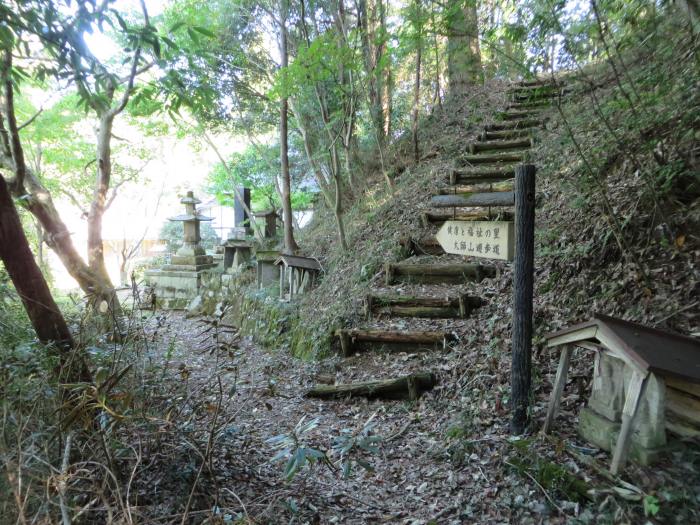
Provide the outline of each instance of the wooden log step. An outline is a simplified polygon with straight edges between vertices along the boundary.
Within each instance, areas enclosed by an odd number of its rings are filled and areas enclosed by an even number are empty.
[[[445,251],[434,236],[429,236],[421,238],[407,237],[400,240],[400,242],[406,253],[406,258],[415,255],[441,255],[445,254]]]
[[[513,180],[497,180],[499,181],[487,182],[482,182],[470,184],[456,184],[449,187],[441,188],[437,191],[439,195],[455,195],[475,193],[491,191],[513,191]]]
[[[490,124],[485,127],[485,131],[498,131],[533,128],[541,127],[544,125],[544,121],[540,119],[526,119],[522,120],[516,120],[497,123]]]
[[[532,140],[529,138],[521,138],[514,140],[507,140],[471,143],[469,146],[469,152],[473,155],[484,151],[522,149],[532,147]]]
[[[391,351],[415,352],[440,350],[445,349],[452,336],[449,332],[439,331],[410,331],[388,330],[341,329],[335,332],[340,341],[342,356],[347,357],[358,351],[373,349]]]
[[[440,228],[447,220],[466,221],[476,221],[480,220],[499,221],[513,221],[513,213],[508,211],[499,211],[503,208],[490,209],[491,213],[487,209],[477,212],[456,212],[452,211],[448,213],[432,212],[424,212],[421,216],[421,225],[426,228],[433,227]]]
[[[528,100],[526,101],[520,101],[509,104],[506,108],[507,111],[541,111],[552,107],[551,101],[547,100],[538,100],[532,101]]]
[[[535,111],[508,111],[499,114],[500,119],[508,121],[517,120],[533,119],[538,117],[539,112]]]
[[[406,296],[382,294],[368,294],[365,299],[364,307],[367,318],[371,318],[372,314],[405,317],[436,318],[466,318],[476,309],[484,304],[481,298],[464,294],[450,297]]]
[[[385,282],[387,286],[399,283],[420,284],[462,284],[468,282],[478,282],[488,277],[495,277],[496,269],[492,266],[470,263],[438,264],[386,263],[385,268]]]
[[[545,79],[533,79],[525,80],[517,82],[516,86],[523,87],[556,87],[560,85],[560,83],[552,79],[549,78]]]
[[[306,393],[306,397],[324,398],[361,397],[373,398],[417,400],[423,392],[432,389],[437,383],[435,375],[430,373],[417,373],[397,378],[336,385],[317,385]]]
[[[524,137],[529,137],[532,133],[532,129],[512,129],[514,130],[492,131],[483,131],[479,138],[480,141],[503,140],[510,140],[519,138]]]
[[[507,166],[488,169],[456,168],[451,172],[449,181],[451,185],[461,184],[484,183],[503,181],[514,178],[515,166]]]
[[[513,191],[502,191],[498,192],[490,192],[474,193],[466,195],[436,195],[431,198],[431,206],[439,208],[462,207],[484,207],[507,206],[514,206],[515,197]]]
[[[523,152],[514,153],[510,153],[483,154],[477,155],[470,155],[464,156],[460,159],[466,164],[491,164],[514,163],[520,163],[524,161],[526,156]]]

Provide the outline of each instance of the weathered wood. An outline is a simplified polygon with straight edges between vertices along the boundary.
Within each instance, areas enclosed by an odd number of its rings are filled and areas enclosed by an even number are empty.
[[[498,140],[503,140],[516,139],[522,137],[529,137],[533,132],[529,129],[512,129],[514,130],[492,131],[485,131],[480,135],[479,140],[483,141]]]
[[[540,112],[534,111],[508,111],[500,114],[499,116],[502,120],[509,121],[517,121],[537,118]]]
[[[341,342],[341,349],[344,357],[347,357],[358,351],[378,348],[390,351],[430,351],[444,349],[448,340],[452,337],[449,332],[437,331],[415,331],[350,329],[335,331]],[[345,339],[346,346],[342,347]]]
[[[437,383],[435,375],[430,373],[417,373],[398,378],[337,385],[317,385],[306,393],[306,397],[325,398],[360,397],[394,399],[403,399],[416,400],[425,391],[432,389]]]
[[[672,376],[668,376],[664,378],[665,380],[666,386],[674,389],[700,398],[700,384],[692,383]]]
[[[483,207],[510,206],[514,206],[514,192],[510,191],[502,191],[498,192],[492,192],[474,193],[467,195],[438,195],[431,198],[431,206],[439,208],[458,207]]]
[[[512,345],[511,386],[511,433],[522,434],[527,426],[531,383],[531,358],[534,270],[535,185],[536,168],[532,165],[523,165],[516,168],[515,187],[515,252],[513,282],[513,322]]]
[[[448,264],[421,264],[399,263],[386,263],[385,268],[386,282],[387,286],[398,282],[432,284],[439,283],[457,284],[472,281],[478,282],[487,277],[494,277],[496,273],[495,267],[470,263]]]
[[[441,255],[445,253],[441,245],[437,241],[434,236],[429,236],[421,238],[406,237],[400,240],[400,243],[403,247],[407,257],[414,255]]]
[[[700,426],[700,398],[694,396],[676,389],[668,387],[666,390],[666,409],[678,417],[697,426]]]
[[[532,140],[528,138],[515,140],[495,141],[470,143],[469,150],[472,155],[483,151],[498,150],[526,149],[532,147]]]
[[[540,111],[551,107],[551,101],[547,100],[536,100],[517,101],[510,104],[506,107],[506,111]]]
[[[490,124],[485,127],[486,131],[499,131],[519,129],[537,128],[544,125],[544,121],[540,119],[527,119],[523,120],[518,120],[496,123]]]
[[[433,226],[441,227],[447,220],[468,221],[481,220],[504,221],[511,221],[514,215],[508,211],[504,211],[501,207],[490,209],[491,213],[486,210],[468,213],[462,212],[442,213],[424,212],[421,216],[422,225],[427,228]]]
[[[572,345],[565,345],[562,350],[554,384],[550,397],[547,414],[543,428],[545,434],[550,432],[554,420],[557,414],[564,388],[566,384],[570,360],[573,350]]]
[[[500,154],[476,155],[470,155],[464,156],[460,159],[466,164],[491,164],[514,163],[522,162],[525,157],[525,153],[498,153]]]
[[[373,314],[381,315],[385,314],[393,316],[431,318],[465,318],[484,303],[480,298],[463,294],[451,297],[430,297],[368,294],[365,301],[365,313],[369,318]]]
[[[455,168],[450,175],[450,184],[454,185],[459,184],[482,183],[498,182],[514,178],[514,166],[507,166],[487,169],[461,168]]]
[[[625,463],[630,442],[632,427],[648,375],[635,371],[633,374],[627,389],[625,402],[622,414],[622,421],[619,434],[613,454],[610,471],[613,475],[617,475]]]
[[[482,182],[475,184],[462,184],[438,189],[438,194],[443,195],[454,195],[478,193],[493,191],[513,191],[513,180],[500,180],[492,182]]]

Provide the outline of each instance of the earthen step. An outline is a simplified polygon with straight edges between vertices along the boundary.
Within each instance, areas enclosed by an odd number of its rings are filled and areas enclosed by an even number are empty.
[[[521,152],[515,153],[511,152],[509,153],[486,154],[474,155],[469,155],[461,157],[461,159],[466,165],[485,164],[519,163],[525,161],[526,155]]]
[[[441,227],[444,222],[449,220],[464,221],[477,221],[481,220],[492,221],[509,221],[513,220],[513,214],[509,212],[497,211],[493,209],[484,209],[483,211],[465,212],[459,212],[455,210],[448,213],[432,212],[423,212],[421,215],[421,223],[424,228],[435,227]],[[500,211],[500,208],[495,209]]]
[[[469,148],[469,152],[473,155],[484,151],[499,150],[503,150],[524,149],[532,147],[532,140],[529,138],[520,138],[521,139],[483,142],[470,143]]]
[[[445,251],[434,236],[427,236],[422,238],[406,237],[400,240],[400,244],[404,249],[406,258],[415,255],[441,255],[445,254]]]
[[[369,329],[342,329],[335,332],[340,341],[342,355],[347,357],[359,351],[375,350],[412,352],[441,350],[446,348],[448,341],[453,338],[449,332],[439,331],[416,331]]]
[[[423,392],[432,389],[437,383],[436,376],[431,373],[417,373],[397,378],[360,382],[347,384],[331,385],[323,384],[315,386],[306,393],[306,397],[323,398],[362,397],[372,398],[417,400]]]
[[[439,264],[386,263],[385,268],[385,281],[387,286],[399,283],[426,284],[463,284],[469,282],[478,282],[488,277],[493,277],[497,274],[494,266],[469,263]]]
[[[497,123],[490,124],[485,127],[485,130],[491,132],[491,131],[518,130],[541,127],[544,125],[544,120],[540,119],[525,119],[523,120],[516,120]]]
[[[504,140],[515,139],[523,137],[527,137],[532,134],[532,130],[528,129],[512,129],[514,130],[494,131],[485,131],[480,135],[479,140],[484,142],[494,140]]]
[[[440,208],[463,207],[505,207],[514,206],[514,191],[499,191],[497,192],[489,192],[473,193],[465,195],[437,195],[432,197],[430,203],[432,207]]]
[[[436,318],[466,318],[476,309],[485,303],[478,297],[463,294],[449,297],[408,296],[381,294],[368,294],[365,299],[364,307],[367,318],[371,318],[373,314],[403,317]]]

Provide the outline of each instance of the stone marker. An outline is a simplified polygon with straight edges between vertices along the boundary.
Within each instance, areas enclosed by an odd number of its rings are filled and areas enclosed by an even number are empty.
[[[184,309],[187,305],[198,293],[201,283],[201,277],[203,272],[217,266],[211,256],[207,255],[201,244],[200,225],[201,221],[209,221],[214,219],[197,214],[196,206],[200,201],[194,197],[193,192],[189,191],[181,201],[185,206],[185,213],[169,219],[183,223],[184,236],[184,243],[171,258],[171,263],[164,265],[160,270],[150,270],[146,272],[146,280],[155,292],[157,306],[166,309]]]
[[[442,226],[435,237],[446,253],[510,261],[513,260],[514,246],[513,223],[508,221],[458,221],[448,220]]]

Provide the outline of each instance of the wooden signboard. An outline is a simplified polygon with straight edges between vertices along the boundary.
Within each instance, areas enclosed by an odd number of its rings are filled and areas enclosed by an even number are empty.
[[[513,261],[514,249],[514,231],[513,222],[507,221],[446,221],[435,237],[446,253],[509,261]]]

